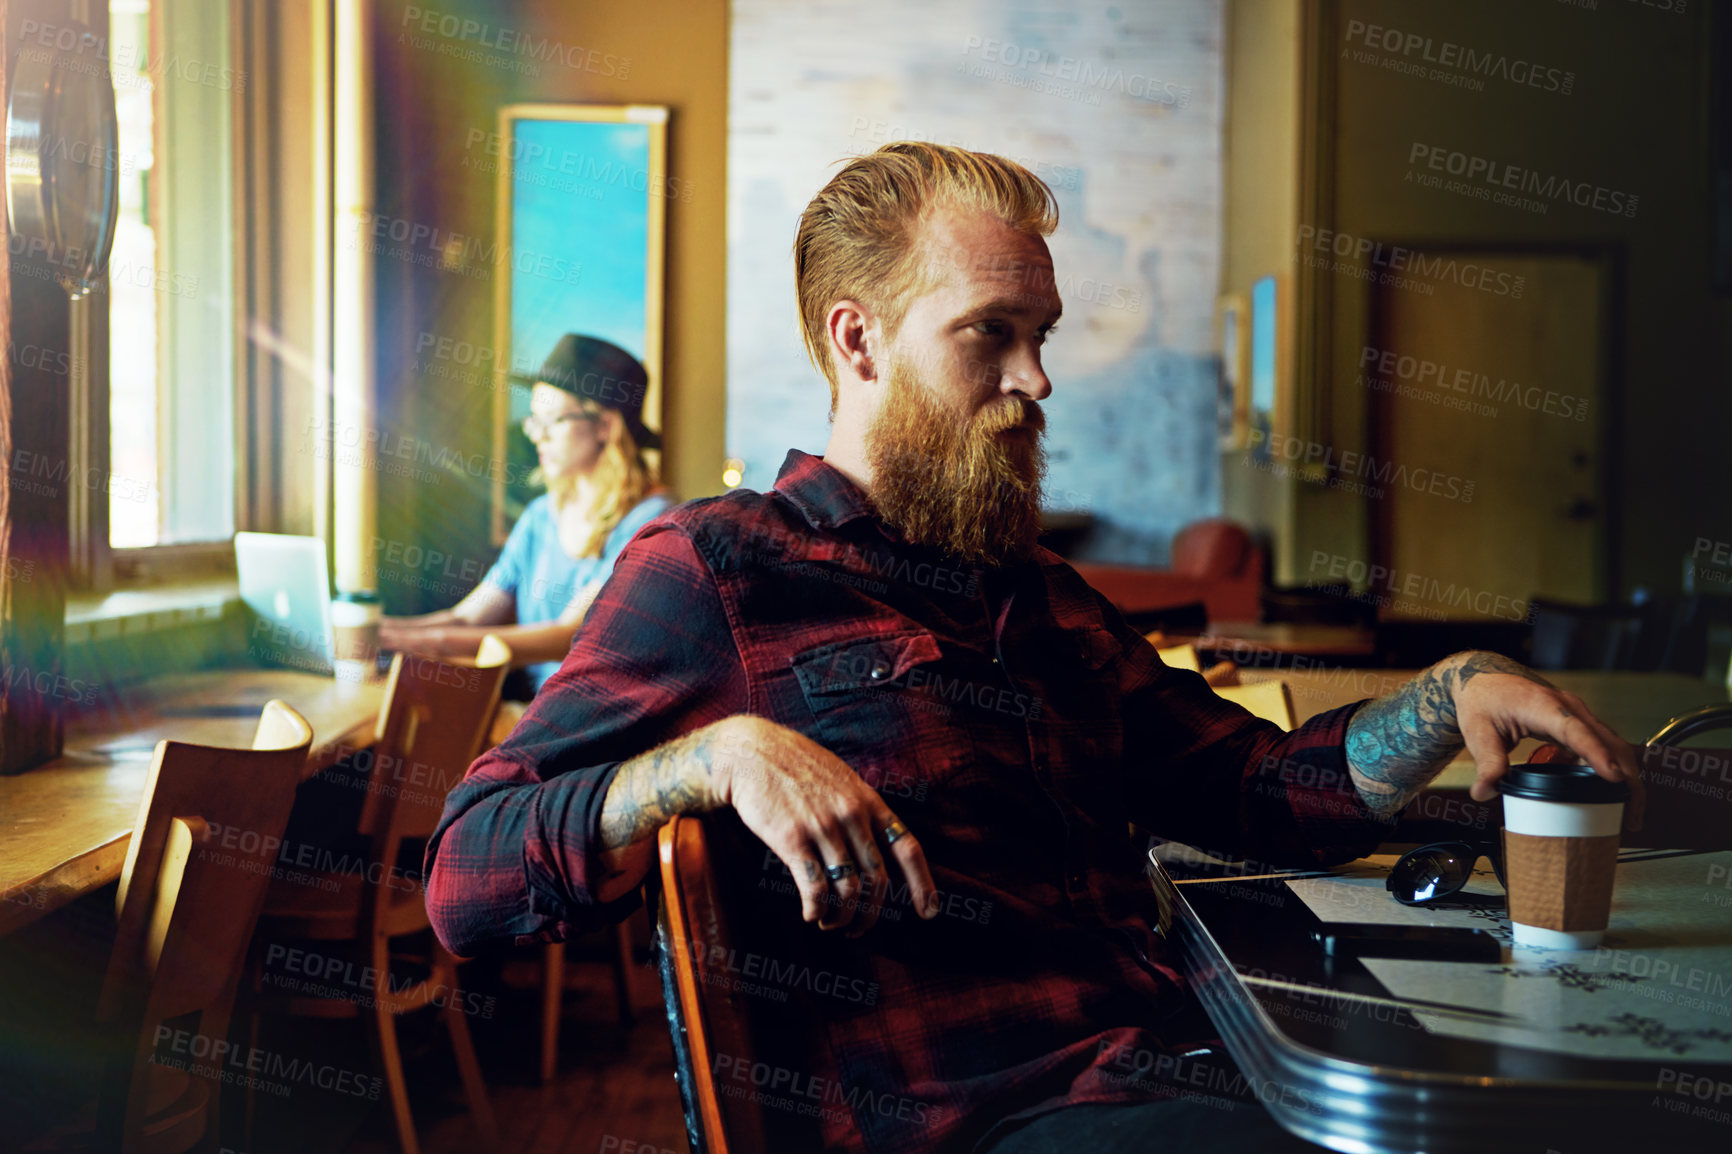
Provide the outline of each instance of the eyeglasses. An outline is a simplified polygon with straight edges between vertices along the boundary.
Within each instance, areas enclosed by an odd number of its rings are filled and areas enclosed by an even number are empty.
[[[570,421],[581,421],[592,423],[600,420],[601,412],[584,409],[565,412],[557,417],[545,419],[532,415],[525,418],[521,423],[522,430],[530,440],[535,441],[561,424]]]
[[[1386,880],[1386,888],[1397,901],[1407,905],[1421,905],[1439,902],[1456,894],[1468,883],[1481,856],[1489,857],[1500,885],[1505,883],[1501,847],[1495,840],[1477,844],[1464,842],[1438,842],[1419,847],[1403,855],[1397,862]]]

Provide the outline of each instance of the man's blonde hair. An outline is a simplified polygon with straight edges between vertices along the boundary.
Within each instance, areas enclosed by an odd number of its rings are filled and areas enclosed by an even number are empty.
[[[933,284],[933,264],[917,243],[927,216],[936,209],[953,208],[987,213],[1020,232],[1046,238],[1058,225],[1058,207],[1049,186],[1022,165],[1000,156],[944,145],[901,140],[850,161],[809,203],[801,218],[794,247],[795,277],[804,338],[809,357],[829,381],[834,415],[839,381],[828,351],[827,316],[835,301],[849,299],[863,303],[881,318],[887,337],[894,337],[912,301]]]

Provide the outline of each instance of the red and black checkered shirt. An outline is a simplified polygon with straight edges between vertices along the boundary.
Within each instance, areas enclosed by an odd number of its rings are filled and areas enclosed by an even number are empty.
[[[893,901],[871,933],[853,940],[800,923],[794,887],[773,858],[763,866],[762,897],[786,906],[789,943],[727,959],[727,969],[771,998],[788,986],[811,1008],[812,1050],[804,1068],[769,1073],[717,1068],[717,1077],[819,1118],[827,1146],[881,1152],[968,1149],[999,1121],[1072,1104],[1123,1101],[1146,1096],[1110,1059],[1125,1047],[1161,1053],[1183,1039],[1162,1035],[1189,998],[1153,925],[1155,901],[1126,823],[1202,848],[1297,865],[1335,864],[1369,852],[1383,833],[1350,784],[1342,741],[1355,705],[1320,715],[1289,735],[1216,696],[1196,673],[1171,669],[1068,565],[1048,552],[1005,570],[977,570],[903,542],[876,517],[863,491],[819,458],[791,452],[774,489],[686,503],[649,524],[624,552],[562,663],[505,744],[481,757],[451,795],[428,851],[428,908],[439,937],[460,954],[497,942],[559,939],[625,916],[637,899],[600,906],[599,821],[604,795],[620,762],[709,723],[745,711],[804,732],[848,763],[917,835],[943,897],[941,915],[927,922]]]

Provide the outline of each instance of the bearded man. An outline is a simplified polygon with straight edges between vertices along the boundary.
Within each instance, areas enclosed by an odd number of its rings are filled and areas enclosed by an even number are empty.
[[[1609,778],[1636,781],[1634,752],[1580,706],[1505,658],[1478,652],[1450,657],[1389,698],[1323,713],[1288,735],[1216,696],[1197,674],[1170,669],[1072,569],[1037,544],[1044,401],[1052,391],[1040,355],[1061,311],[1046,241],[1058,222],[1050,190],[1023,167],[996,156],[906,141],[849,162],[804,211],[794,249],[800,314],[809,353],[831,384],[833,432],[822,459],[791,451],[773,489],[687,503],[648,525],[622,555],[565,660],[506,742],[480,759],[452,795],[428,851],[428,908],[439,936],[455,952],[559,938],[624,917],[653,865],[655,831],[673,814],[709,813],[762,841],[761,913],[774,928],[747,943],[746,978],[798,989],[804,1050],[764,1081],[715,1061],[723,1092],[759,1093],[766,1108],[818,1119],[813,1145],[868,1151],[1305,1149],[1258,1108],[1220,1109],[1178,1097],[1138,1075],[1208,1032],[1152,925],[1157,911],[1126,821],[1169,838],[1272,862],[1332,865],[1370,852],[1404,804],[1466,745],[1476,758],[1483,800],[1515,741],[1529,734],[1567,743]]]

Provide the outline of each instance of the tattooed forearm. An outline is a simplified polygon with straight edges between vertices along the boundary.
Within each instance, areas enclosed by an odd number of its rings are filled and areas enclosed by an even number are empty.
[[[665,744],[622,764],[613,778],[604,801],[600,827],[603,850],[619,850],[651,836],[675,814],[703,812],[716,806],[714,782],[718,752],[713,734],[706,728]]]
[[[1423,672],[1396,693],[1363,706],[1349,725],[1345,745],[1350,772],[1362,798],[1374,812],[1387,817],[1396,813],[1460,751],[1464,744],[1457,723],[1455,696],[1472,678],[1484,673],[1512,674],[1545,686],[1549,684],[1519,663],[1490,652],[1468,652],[1453,656]]]

